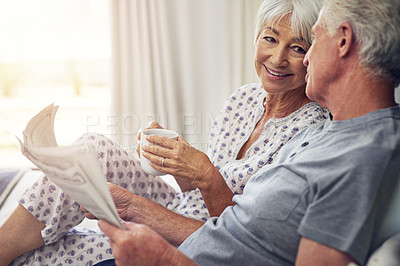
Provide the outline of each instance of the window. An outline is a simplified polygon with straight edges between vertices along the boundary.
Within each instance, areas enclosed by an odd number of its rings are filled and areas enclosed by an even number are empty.
[[[24,166],[31,166],[30,162],[21,155],[19,144],[15,136],[22,136],[22,132],[30,118],[46,106],[52,103],[60,106],[55,122],[55,133],[59,145],[68,145],[75,139],[89,130],[106,133],[107,129],[101,128],[100,121],[110,112],[111,98],[111,48],[109,8],[109,0],[15,0],[15,1],[0,1],[0,34],[1,38],[0,61],[0,168],[8,168]]]

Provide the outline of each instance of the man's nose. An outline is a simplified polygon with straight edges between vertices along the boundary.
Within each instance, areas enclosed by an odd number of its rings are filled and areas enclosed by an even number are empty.
[[[307,67],[308,67],[309,63],[308,56],[309,52],[308,51],[304,57],[303,61],[303,65]]]

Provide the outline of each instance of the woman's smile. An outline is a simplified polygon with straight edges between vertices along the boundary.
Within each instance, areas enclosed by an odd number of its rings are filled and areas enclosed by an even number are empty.
[[[266,69],[267,75],[270,79],[277,80],[281,80],[291,76],[293,76],[293,74],[281,73],[283,72],[276,71],[269,68],[264,65],[265,69]]]

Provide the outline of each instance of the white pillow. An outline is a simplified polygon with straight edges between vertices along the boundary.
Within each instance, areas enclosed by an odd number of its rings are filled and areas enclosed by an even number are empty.
[[[384,241],[383,245],[376,250],[369,259],[366,265],[367,266],[399,266],[400,264],[400,233],[397,233],[397,234],[390,238],[385,242]]]

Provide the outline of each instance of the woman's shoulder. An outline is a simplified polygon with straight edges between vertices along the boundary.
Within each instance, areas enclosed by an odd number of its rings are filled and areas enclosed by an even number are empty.
[[[300,128],[306,127],[310,125],[316,124],[322,121],[325,121],[329,116],[329,112],[328,110],[321,107],[318,103],[314,102],[311,102],[306,104],[296,111],[289,116],[293,122],[294,123]]]
[[[321,107],[318,103],[314,102],[309,102],[298,109],[289,115],[283,118],[275,119],[281,123],[289,123],[296,126],[298,128],[302,128],[307,125],[314,124],[320,121],[326,120],[329,116],[329,111]]]
[[[302,115],[309,116],[309,117],[314,116],[320,116],[324,118],[325,120],[329,115],[329,110],[322,108],[318,103],[314,102],[309,102],[311,103],[306,104],[299,109],[298,112],[299,113]]]
[[[258,106],[258,104],[262,102],[266,95],[265,91],[260,83],[249,83],[244,85],[243,85],[236,90],[229,98],[226,104],[225,108],[230,107],[236,110],[237,109],[252,107],[254,107]]]
[[[233,95],[250,95],[256,94],[260,92],[265,92],[265,90],[263,88],[261,83],[248,83],[241,86],[234,91]]]
[[[262,83],[249,83],[243,85],[234,91],[229,98],[230,101],[244,100],[245,99],[246,100],[250,98],[250,100],[261,98],[265,98],[266,93],[261,84]]]

